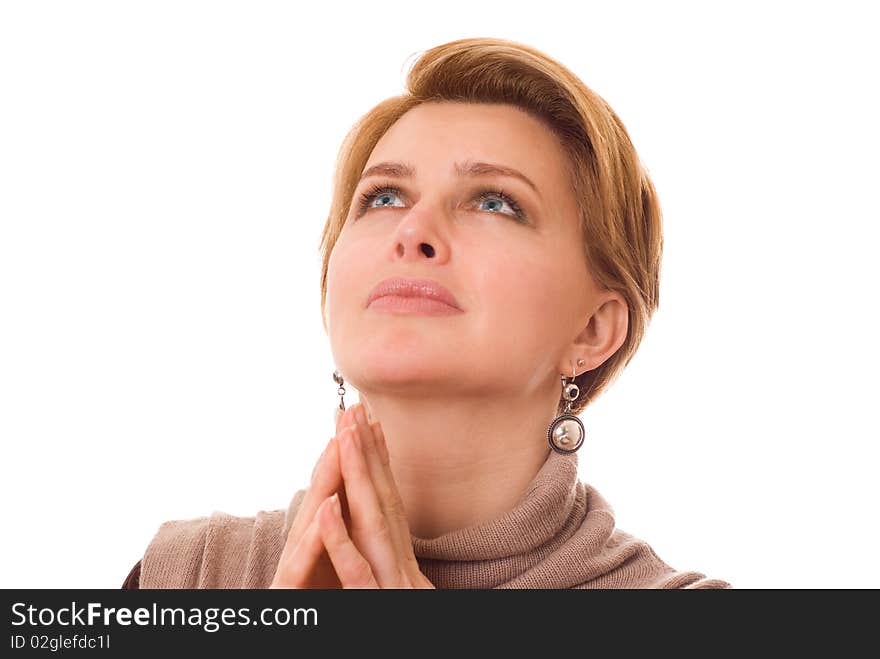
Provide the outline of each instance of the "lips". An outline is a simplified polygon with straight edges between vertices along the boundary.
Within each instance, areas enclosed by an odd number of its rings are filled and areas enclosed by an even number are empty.
[[[418,279],[394,277],[382,281],[373,288],[369,295],[366,306],[370,305],[373,301],[384,296],[415,297],[422,297],[438,301],[457,309],[461,310],[459,303],[449,290],[442,286],[439,282],[429,279]]]

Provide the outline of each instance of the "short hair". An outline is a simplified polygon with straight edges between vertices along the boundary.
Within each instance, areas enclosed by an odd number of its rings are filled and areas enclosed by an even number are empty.
[[[325,331],[327,274],[330,255],[345,222],[360,175],[380,137],[407,111],[426,102],[500,103],[515,106],[544,122],[554,132],[567,157],[571,186],[580,208],[579,221],[588,269],[600,289],[620,292],[628,307],[627,339],[605,362],[575,378],[581,394],[572,403],[572,413],[579,413],[616,379],[634,355],[659,304],[659,280],[663,244],[661,211],[655,188],[635,150],[626,129],[611,107],[566,67],[536,49],[516,42],[497,38],[463,38],[424,51],[406,74],[406,93],[386,99],[362,116],[345,136],[337,157],[330,211],[321,238],[322,269],[320,278],[322,319]],[[566,401],[560,397],[557,413],[563,412]]]

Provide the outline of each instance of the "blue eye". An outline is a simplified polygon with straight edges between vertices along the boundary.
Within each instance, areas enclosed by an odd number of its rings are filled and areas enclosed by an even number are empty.
[[[520,219],[524,219],[525,215],[524,213],[515,200],[510,197],[501,191],[485,190],[480,193],[479,197],[480,201],[493,200],[500,200],[508,205],[513,211],[513,215]]]
[[[373,199],[378,199],[385,200],[391,195],[400,196],[403,194],[399,189],[392,186],[379,185],[371,189],[367,192],[361,195],[361,201],[359,207],[359,215],[364,213],[368,208]],[[391,204],[383,203],[376,207],[386,207]]]
[[[357,212],[358,218],[371,208],[400,207],[388,202],[389,198],[395,196],[403,196],[402,190],[388,183],[380,183],[371,188],[360,196]],[[508,205],[513,212],[509,213],[498,210],[490,210],[490,212],[513,216],[518,221],[527,223],[526,215],[517,202],[503,191],[487,189],[478,192],[477,198],[481,203],[488,200],[499,200]],[[379,200],[383,202],[375,207],[371,205],[374,200]]]

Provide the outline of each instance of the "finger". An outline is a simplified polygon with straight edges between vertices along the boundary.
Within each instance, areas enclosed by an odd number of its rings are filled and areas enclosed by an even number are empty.
[[[418,565],[413,554],[411,537],[402,499],[397,489],[390,467],[390,462],[378,422],[368,423],[364,408],[354,410],[361,430],[361,437],[365,438],[364,445],[364,453],[369,472],[381,506],[389,525],[398,560],[412,560],[415,565],[408,565],[407,569],[414,567],[418,571]]]
[[[333,436],[328,441],[318,459],[313,467],[310,477],[310,482],[314,481],[315,474],[316,474],[319,467],[320,466],[329,446],[330,442],[333,440]]]
[[[350,538],[341,515],[341,510],[338,506],[338,502],[334,501],[319,512],[319,523],[322,542],[326,549],[343,588],[365,588],[376,589],[380,588],[370,564],[359,551]]]
[[[318,507],[324,499],[342,488],[342,477],[339,465],[339,448],[337,435],[329,441],[313,472],[311,483],[307,490],[287,537],[283,552],[292,552],[305,530],[311,522]],[[342,414],[341,419],[353,419],[351,407]]]
[[[321,508],[326,508],[330,500],[330,496],[319,505],[318,514],[314,516],[299,542],[288,556],[283,556],[278,565],[271,588],[304,588],[318,561],[324,549],[319,520]]]
[[[390,458],[381,424],[378,421],[370,424],[375,440],[375,448],[374,453],[376,468],[376,474],[373,479],[377,491],[385,506],[386,516],[391,527],[399,555],[406,563],[411,580],[416,572],[421,573],[420,567],[414,553],[411,534],[403,500],[394,478],[390,463]]]
[[[346,494],[343,485],[341,471],[339,468],[338,449],[338,440],[337,443],[337,462],[336,464],[334,486],[339,496],[341,506],[344,520],[349,521],[350,517]],[[344,428],[353,423],[355,419],[353,406],[351,406],[337,415],[336,434],[337,438]]]
[[[351,517],[351,537],[373,570],[378,583],[385,587],[398,587],[404,571],[392,538],[390,526],[386,518],[370,476],[363,451],[361,434],[358,423],[344,431],[340,439],[341,463],[344,485],[348,499]]]
[[[410,584],[422,584],[415,587],[426,588],[435,588],[422,572],[414,553],[409,525],[403,502],[391,469],[390,458],[384,433],[379,422],[371,420],[367,414],[368,408],[359,403],[354,411],[361,431],[361,437],[365,439],[363,452],[376,490],[387,519],[390,525],[398,559],[402,566]]]
[[[321,458],[291,527],[288,539],[294,545],[299,541],[315,514],[322,501],[328,497],[341,486],[341,472],[339,468],[339,449],[338,438],[334,437],[330,440],[324,453]]]
[[[353,423],[352,412],[352,405],[344,410],[340,410],[336,417],[336,421],[335,434],[338,436],[344,428]]]
[[[353,409],[350,407],[342,411],[337,408],[335,431],[335,436],[338,436],[344,427],[354,422]],[[310,481],[314,480],[314,476],[321,463],[321,459],[326,451],[326,445],[324,450],[313,468]]]
[[[350,511],[347,498],[342,479],[341,468],[338,468],[338,481],[337,492],[338,492],[344,520],[347,524],[350,523]],[[356,404],[347,408],[343,414],[338,415],[337,432],[337,438],[344,429],[355,422]],[[339,448],[337,443],[337,455],[339,452]],[[339,462],[337,458],[337,467]]]

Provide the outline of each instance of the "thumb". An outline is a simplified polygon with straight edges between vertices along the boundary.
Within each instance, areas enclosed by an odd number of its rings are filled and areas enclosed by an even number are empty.
[[[335,426],[336,430],[335,433],[338,437],[344,428],[353,424],[356,421],[352,415],[353,408],[357,405],[353,405],[349,405],[345,410],[342,410],[337,406],[335,410]]]

